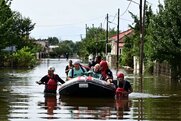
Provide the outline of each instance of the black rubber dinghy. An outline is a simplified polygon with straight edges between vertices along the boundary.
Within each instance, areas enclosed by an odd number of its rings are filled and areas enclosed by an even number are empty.
[[[81,97],[105,97],[114,97],[115,95],[115,89],[116,89],[114,84],[108,84],[106,81],[93,78],[93,77],[80,76],[70,80],[60,86],[59,91],[60,97],[63,96]]]

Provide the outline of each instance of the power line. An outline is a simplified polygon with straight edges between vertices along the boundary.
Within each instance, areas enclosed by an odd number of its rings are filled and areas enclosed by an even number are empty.
[[[88,20],[82,21],[75,23],[62,24],[50,25],[35,25],[38,27],[53,27],[56,26],[54,27],[61,26],[70,26],[74,25],[83,24],[83,23],[95,20],[97,20],[104,17],[105,16],[101,16],[99,17],[93,18]]]
[[[120,19],[122,20],[132,22],[132,20],[121,18]]]
[[[132,2],[132,0],[131,0],[128,5],[124,12],[119,16],[123,16],[128,10]]]
[[[118,14],[117,13],[112,17],[115,17],[111,20],[114,21]]]

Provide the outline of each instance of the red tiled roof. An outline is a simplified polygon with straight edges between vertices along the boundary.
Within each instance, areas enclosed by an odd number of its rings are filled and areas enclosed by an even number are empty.
[[[121,39],[126,35],[130,34],[130,33],[134,31],[131,29],[129,29],[125,31],[120,33],[119,36],[119,40],[123,40]],[[117,35],[115,35],[110,38],[112,40],[117,40]]]

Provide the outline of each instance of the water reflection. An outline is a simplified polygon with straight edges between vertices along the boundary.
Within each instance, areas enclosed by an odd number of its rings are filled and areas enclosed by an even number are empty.
[[[117,116],[117,119],[125,119],[124,115],[128,115],[123,113],[126,111],[130,111],[131,103],[132,102],[127,99],[121,100],[123,99],[117,99],[116,101],[115,99],[115,104],[116,110],[117,114],[116,112]]]
[[[57,107],[57,95],[55,94],[44,94],[44,102],[38,102],[38,106],[42,109],[46,110],[46,113],[39,113],[42,114],[47,114],[41,118],[45,119],[53,119],[57,118],[53,115],[57,113],[53,112],[58,109],[61,109]]]
[[[56,73],[60,75],[62,78],[66,77],[64,70],[68,62],[63,59],[50,59],[49,61],[45,60],[39,65],[33,69],[29,70],[21,70],[1,69],[0,72],[0,121],[22,121],[26,120],[30,121],[41,120],[65,120],[71,121],[77,119],[88,120],[92,119],[93,120],[123,120],[127,119],[133,121],[145,120],[149,121],[153,120],[157,121],[170,120],[181,120],[181,92],[180,90],[181,86],[181,82],[173,82],[168,78],[156,77],[149,75],[145,75],[143,79],[141,85],[139,78],[133,75],[127,75],[128,78],[134,90],[134,92],[130,95],[128,100],[101,99],[96,99],[88,98],[84,99],[80,98],[63,98],[59,99],[59,95],[49,96],[45,96],[43,92],[45,86],[39,86],[34,82],[38,80],[47,73],[47,69],[48,65],[52,65],[56,67]]]
[[[9,94],[5,91],[4,93],[3,88],[4,87],[0,86],[0,121],[2,120],[3,121],[7,121],[8,120],[9,108],[9,102],[7,100],[6,94]]]
[[[45,95],[45,105],[47,108],[47,114],[50,115],[54,115],[54,112],[52,111],[56,110],[57,106],[56,108],[57,105],[57,102],[56,95]]]
[[[128,111],[130,110],[130,101],[128,100],[123,100],[117,99],[119,100],[109,99],[105,98],[105,99],[85,98],[65,98],[61,99],[61,105],[65,108],[69,108],[66,110],[69,110],[71,114],[71,119],[127,119],[123,117],[125,116],[123,115],[129,115],[123,112]]]

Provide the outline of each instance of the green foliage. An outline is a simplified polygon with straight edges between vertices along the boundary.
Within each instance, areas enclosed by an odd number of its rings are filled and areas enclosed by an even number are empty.
[[[132,67],[133,67],[133,63],[134,49],[135,49],[134,46],[133,36],[129,36],[131,37],[126,37],[124,40],[125,44],[122,52],[121,61],[121,65],[126,65]]]
[[[125,38],[124,43],[125,41],[125,44],[123,50],[122,61],[121,60],[122,65],[127,65],[131,67],[133,67],[133,56],[138,56],[139,58],[140,54],[140,21],[138,17],[139,16],[137,16],[130,12],[131,17],[134,19],[134,23],[131,25],[129,25],[132,30],[133,28],[134,32],[131,36]],[[146,7],[145,16],[145,30],[144,32],[146,36],[145,35],[144,42],[144,46],[145,44],[144,51],[144,63],[147,63],[147,60],[150,53],[150,49],[149,51],[150,45],[148,44],[148,40],[149,38],[147,36],[147,29],[151,19],[152,19],[153,13],[151,8],[152,7],[147,5]]]
[[[73,55],[74,52],[76,52],[75,49],[75,43],[73,41],[69,40],[64,40],[66,41],[60,41],[59,46],[59,47],[63,48],[64,52],[63,50],[64,55],[66,53],[70,53],[68,54]]]
[[[17,49],[21,49],[22,47],[27,46],[30,42],[28,41],[30,41],[29,37],[30,31],[32,31],[34,29],[34,25],[36,24],[32,24],[30,19],[28,18],[21,17],[23,16],[20,13],[16,12],[14,12],[14,23],[12,23],[12,28],[10,29],[14,30],[12,34],[11,44],[16,45]]]
[[[86,47],[83,42],[84,41],[79,41],[81,42],[76,42],[75,47],[76,52],[77,50],[77,55],[79,55],[81,57],[86,57],[88,54],[87,50],[86,52]]]
[[[35,65],[36,64],[36,60],[35,56],[31,51],[29,47],[23,47],[23,48],[12,54],[13,64],[14,66],[19,67],[31,67]]]
[[[131,16],[134,20],[134,23],[131,25],[128,26],[132,29],[133,29],[133,34],[129,36],[127,36],[124,40],[124,44],[125,42],[124,47],[122,52],[121,61],[121,65],[126,65],[132,67],[133,67],[133,57],[135,56],[139,56],[140,40],[139,36],[140,34],[140,25],[138,16],[134,15],[133,13],[129,12]]]
[[[8,65],[10,65],[9,62],[11,62],[7,60],[11,60],[6,58],[9,56],[9,53],[4,51],[0,51],[0,65],[2,68],[5,64],[6,61],[6,65],[10,66]]]
[[[1,32],[0,39],[0,50],[1,50],[8,46],[16,45],[17,48],[20,49],[24,46],[25,46],[24,43],[27,43],[23,40],[28,40],[24,38],[28,38],[31,30],[33,30],[35,24],[32,24],[30,19],[28,18],[24,18],[20,13],[12,11],[10,8],[11,2],[11,0],[0,0],[0,34]]]
[[[177,58],[177,55],[180,55],[181,51],[181,32],[180,34],[181,28],[180,26],[181,22],[181,15],[179,14],[181,11],[179,8],[181,7],[181,2],[178,2],[166,0],[165,4],[165,8],[161,7],[160,6],[160,11],[158,14],[153,20],[152,24],[150,24],[150,34],[153,34],[151,43],[154,48],[154,54],[153,59],[156,59],[160,61],[167,60],[170,62],[175,58]]]
[[[55,57],[53,58],[58,57],[63,55],[64,57],[65,53],[68,53],[70,57],[71,56],[75,53],[77,53],[77,49],[74,42],[72,40],[68,40],[60,41],[60,43],[58,39],[58,44],[55,44],[59,46],[57,48],[53,48],[53,52],[48,53],[50,54],[50,57]],[[57,38],[55,37],[54,37],[52,38]]]
[[[11,24],[13,21],[13,14],[10,8],[10,4],[9,1],[1,0],[0,1],[0,41],[1,39],[0,44],[0,51],[6,47],[9,43],[6,41],[9,37],[6,35],[8,35],[10,31],[9,29],[11,25]]]
[[[35,52],[34,53],[38,51],[37,47],[37,45],[33,43],[32,39],[29,39],[29,37],[30,31],[34,29],[34,25],[29,18],[25,18],[18,12],[13,11],[10,9],[11,1],[13,0],[0,0],[0,53],[4,53],[1,56],[1,61],[2,59],[1,65],[3,66],[4,64],[8,66],[10,64],[8,64],[11,60],[12,56],[11,58],[10,53],[5,53],[1,50],[9,46],[16,46],[16,47],[18,50],[24,47],[24,46],[28,46],[30,47],[29,51],[32,50],[31,52]],[[21,64],[20,66],[26,65],[26,64],[20,63],[16,63],[13,65]],[[32,65],[31,64],[28,65],[27,63],[27,66]],[[17,62],[20,62],[17,60],[16,58]]]
[[[48,40],[49,45],[58,45],[59,43],[59,39],[56,37],[50,37],[46,40]]]
[[[54,48],[53,51],[53,52],[56,56],[63,55],[66,53],[70,52],[70,47],[67,45],[63,43],[64,44],[59,44],[59,47],[58,48]]]
[[[86,38],[83,39],[79,44],[81,48],[79,48],[78,54],[80,57],[84,57],[90,55],[88,54],[93,54],[95,56],[97,54],[103,55],[101,54],[105,53],[106,41],[106,32],[103,28],[97,27],[99,28],[94,27],[92,28],[87,28],[87,31]],[[117,32],[113,29],[112,29],[110,30],[109,31],[109,36],[111,36],[115,34]],[[110,51],[110,44],[108,47],[108,51]]]
[[[177,78],[181,78],[181,25],[181,1],[179,0],[165,0],[165,6],[161,5],[159,5],[159,10],[157,14],[153,19],[149,27],[150,41],[151,48],[149,49],[152,51],[152,55],[151,56],[152,60],[158,60],[161,62],[165,60],[171,65],[172,71],[172,78],[179,79]]]
[[[24,18],[19,14],[21,13],[11,11],[10,7],[10,3],[9,1],[1,0],[0,3],[0,34],[1,32],[0,39],[0,50],[1,50],[8,46],[16,45],[17,48],[20,48],[24,46],[23,38],[29,35],[29,33],[34,27],[34,25],[32,25],[30,19],[26,18]]]

